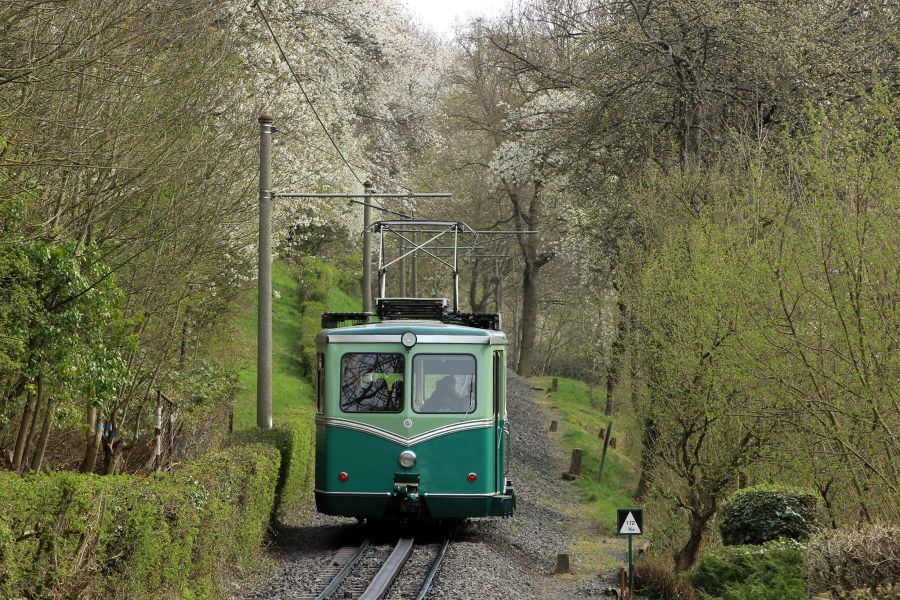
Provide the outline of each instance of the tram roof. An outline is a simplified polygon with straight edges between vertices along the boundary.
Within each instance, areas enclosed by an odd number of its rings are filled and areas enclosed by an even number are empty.
[[[429,320],[391,320],[376,323],[357,325],[326,330],[319,334],[323,340],[332,343],[399,343],[403,334],[407,332],[413,332],[421,343],[479,344],[500,345],[507,344],[507,337],[503,332],[440,322]]]

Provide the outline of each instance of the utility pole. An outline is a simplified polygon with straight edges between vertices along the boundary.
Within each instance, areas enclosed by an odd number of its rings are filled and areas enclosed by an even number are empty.
[[[406,259],[404,258],[399,261],[399,297],[407,297],[407,280]],[[407,249],[405,241],[401,239],[399,243],[400,247],[399,251],[401,256],[405,255]]]
[[[363,302],[363,312],[372,312],[372,290],[371,267],[371,234],[369,230],[371,223],[371,212],[372,208],[371,201],[369,196],[373,193],[373,184],[367,180],[363,185],[365,191],[363,221],[363,271],[362,280]]]
[[[412,267],[411,271],[412,281],[412,297],[418,297],[419,293],[418,290],[418,269],[417,258],[418,252],[414,252],[412,256]],[[418,245],[418,238],[416,233],[412,233],[412,241],[414,245]]]
[[[260,130],[259,216],[258,302],[257,410],[257,426],[264,430],[271,429],[272,425],[272,258],[271,221],[272,187],[272,134],[276,130],[271,117],[267,115],[261,115],[258,119]]]

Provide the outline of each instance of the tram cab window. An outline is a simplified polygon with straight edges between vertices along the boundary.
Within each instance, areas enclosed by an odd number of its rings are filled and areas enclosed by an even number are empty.
[[[473,412],[476,406],[475,380],[476,360],[472,355],[416,355],[413,360],[413,386],[414,390],[413,407],[414,411],[420,413],[448,413],[465,414]]]
[[[403,407],[404,383],[404,358],[403,354],[379,353],[351,353],[343,355],[341,363],[341,391],[340,400],[341,410],[345,412],[400,412]]]

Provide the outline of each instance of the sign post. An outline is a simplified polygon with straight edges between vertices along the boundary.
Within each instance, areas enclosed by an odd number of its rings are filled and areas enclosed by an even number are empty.
[[[617,509],[617,534],[627,536],[628,540],[628,583],[629,597],[633,596],[634,589],[633,568],[633,542],[632,538],[636,535],[643,535],[643,509],[637,508],[627,508],[625,509]]]

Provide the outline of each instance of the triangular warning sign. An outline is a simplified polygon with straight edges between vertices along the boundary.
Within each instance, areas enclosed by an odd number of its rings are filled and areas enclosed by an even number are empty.
[[[642,533],[640,529],[636,520],[631,512],[629,512],[625,519],[623,524],[618,533],[621,535],[636,535]]]

